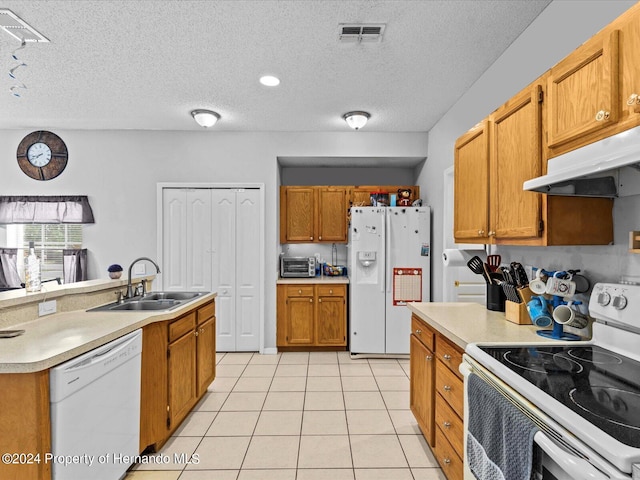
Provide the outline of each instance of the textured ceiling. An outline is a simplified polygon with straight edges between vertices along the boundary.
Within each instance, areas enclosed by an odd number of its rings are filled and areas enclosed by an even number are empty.
[[[200,130],[188,113],[195,108],[210,108],[222,115],[214,131],[349,131],[340,115],[351,110],[368,110],[372,116],[366,131],[403,132],[428,131],[548,4],[551,0],[450,0],[446,1],[390,0],[317,0],[209,1],[11,0],[0,2],[52,41],[46,44],[29,44],[17,53],[28,66],[15,71],[27,88],[21,98],[14,98],[8,89],[15,84],[5,73],[15,65],[9,54],[20,43],[0,30],[0,128]],[[338,43],[338,23],[387,23],[384,39],[381,43],[348,44]],[[281,78],[280,87],[266,88],[257,79],[268,72]]]

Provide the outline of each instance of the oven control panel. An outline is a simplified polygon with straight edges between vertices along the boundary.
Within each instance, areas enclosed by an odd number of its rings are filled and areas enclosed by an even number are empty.
[[[593,288],[589,304],[589,312],[592,317],[597,319],[614,321],[620,323],[632,326],[640,327],[640,285],[619,284],[607,283],[597,283]]]

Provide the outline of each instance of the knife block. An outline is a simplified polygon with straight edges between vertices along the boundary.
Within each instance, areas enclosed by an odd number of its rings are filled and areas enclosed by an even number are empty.
[[[521,303],[517,303],[506,300],[505,305],[505,318],[509,321],[516,324],[523,325],[532,325],[531,319],[528,313],[527,309],[527,305],[525,302]]]

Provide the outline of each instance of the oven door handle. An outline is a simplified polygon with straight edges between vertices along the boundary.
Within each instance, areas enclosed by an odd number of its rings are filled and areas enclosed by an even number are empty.
[[[534,440],[551,459],[564,471],[572,478],[581,478],[591,480],[610,480],[609,477],[598,470],[589,462],[574,455],[560,447],[555,443],[545,434],[539,430],[534,436]]]

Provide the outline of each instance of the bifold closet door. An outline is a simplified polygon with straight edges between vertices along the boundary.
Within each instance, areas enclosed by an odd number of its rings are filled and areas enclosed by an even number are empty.
[[[259,351],[260,289],[260,193],[258,189],[213,189],[211,211],[212,237],[211,251],[212,259],[212,290],[217,291],[216,310],[217,340],[216,347],[218,351]]]
[[[173,291],[211,291],[211,285],[212,277],[210,264],[211,224],[211,189],[168,188],[163,190],[163,247],[161,268],[163,281],[163,289]]]

